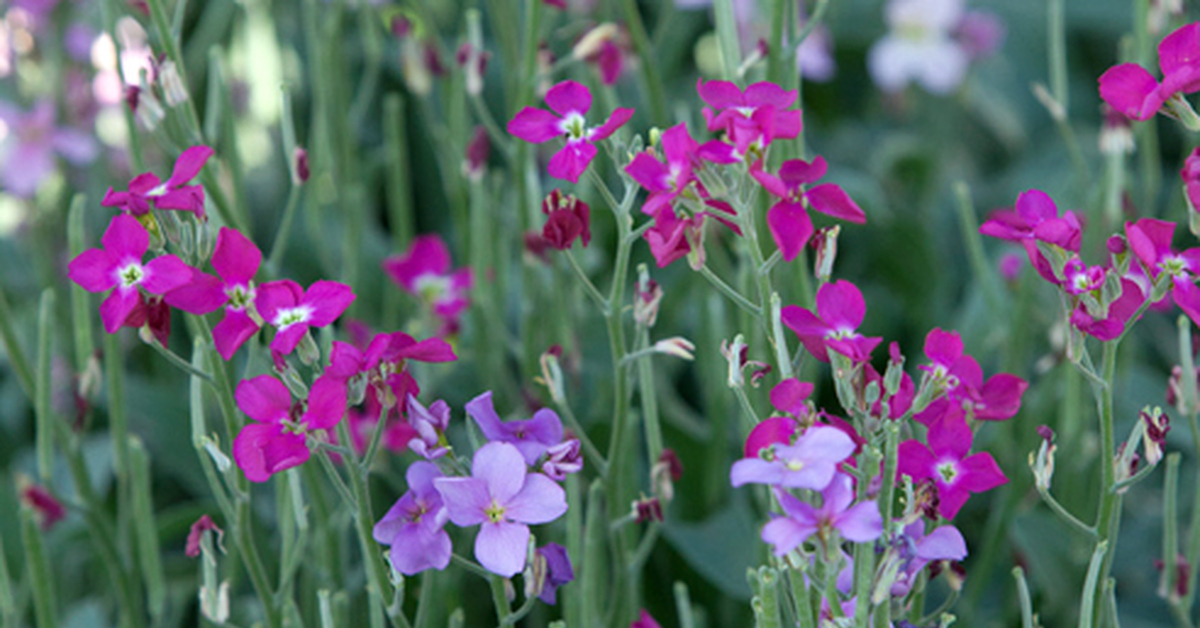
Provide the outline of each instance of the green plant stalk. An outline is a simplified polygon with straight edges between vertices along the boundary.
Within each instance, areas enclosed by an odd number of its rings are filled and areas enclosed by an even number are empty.
[[[404,250],[413,237],[414,226],[411,177],[410,173],[405,101],[401,93],[389,93],[383,100],[384,116],[382,120],[389,173],[386,179],[387,206],[391,233],[394,248],[398,251]]]
[[[741,61],[740,46],[732,0],[714,0],[713,4],[715,25],[722,65],[722,78],[731,81],[737,81],[737,70]]]
[[[1166,468],[1164,477],[1162,559],[1163,567],[1159,589],[1160,596],[1165,597],[1173,606],[1176,602],[1174,593],[1179,555],[1178,548],[1178,524],[1177,501],[1179,468],[1181,457],[1180,452],[1173,452],[1166,457]]]
[[[509,619],[513,614],[511,608],[505,589],[505,579],[491,573],[487,578],[491,594],[493,605],[497,614],[497,619],[498,625],[503,626],[507,624]]]
[[[639,76],[649,101],[652,124],[661,127],[668,125],[666,98],[663,89],[663,83],[658,71],[658,60],[638,9],[636,0],[621,0],[621,10],[636,53],[641,61]]]
[[[1080,609],[1079,628],[1093,628],[1095,618],[1099,611],[1099,607],[1102,603],[1102,595],[1098,595],[1100,583],[1100,575],[1108,547],[1107,541],[1101,540],[1095,547],[1085,580]]]
[[[4,627],[18,627],[19,616],[12,581],[7,563],[2,535],[0,535],[0,621]]]
[[[583,520],[585,508],[580,479],[576,473],[568,476],[565,482],[565,488],[569,507],[565,516],[566,522],[566,547],[568,556],[584,557],[584,533]],[[583,617],[582,583],[577,582],[571,585],[570,590],[560,597],[563,607],[563,617],[569,626],[583,627],[585,623]]]
[[[1186,409],[1185,413],[1192,437],[1194,450],[1200,450],[1200,423],[1197,419],[1197,414],[1200,403],[1198,399],[1196,381],[1195,377],[1181,377],[1181,383]],[[1188,540],[1186,547],[1186,558],[1192,566],[1200,559],[1200,482],[1196,480]],[[1185,373],[1195,373],[1192,340],[1192,329],[1189,317],[1181,315],[1178,321],[1178,333],[1181,369]],[[1186,616],[1190,616],[1196,590],[1196,578],[1189,578],[1186,594],[1180,604]],[[1200,480],[1200,465],[1196,474]]]
[[[1116,356],[1119,339],[1104,344],[1102,380],[1108,385],[1096,391],[1100,422],[1101,454],[1101,492],[1097,520],[1095,525],[1099,539],[1094,560],[1099,559],[1098,571],[1094,579],[1089,568],[1090,588],[1085,586],[1086,599],[1091,602],[1090,611],[1100,618],[1103,611],[1103,598],[1097,587],[1107,579],[1111,569],[1119,527],[1122,496],[1114,491],[1115,475],[1113,465],[1115,453],[1113,406],[1113,387]],[[1080,623],[1085,628],[1090,627]]]
[[[591,484],[588,492],[584,530],[583,549],[580,578],[574,592],[587,624],[577,624],[581,628],[595,628],[603,614],[608,598],[605,593],[605,540],[607,526],[604,521],[603,498],[605,488],[601,479],[596,479]]]
[[[3,342],[10,363],[20,385],[30,399],[36,399],[36,386],[31,366],[17,340],[18,336],[13,325],[15,318],[2,289],[0,289],[0,338]]]
[[[1022,628],[1035,628],[1035,624],[1033,618],[1031,598],[1022,566],[1013,567],[1012,574],[1016,582],[1022,621]]]
[[[128,425],[124,397],[124,369],[119,341],[119,334],[107,334],[104,339],[104,349],[105,371],[108,394],[108,408],[110,427],[110,436],[112,440],[114,457],[113,464],[118,479],[123,480],[128,477]]]
[[[787,0],[773,0],[771,4],[771,17],[767,80],[782,86],[785,80],[785,56],[782,49],[784,30],[787,18],[787,7],[789,3]]]
[[[86,370],[95,350],[92,323],[92,310],[90,306],[89,293],[77,285],[73,285],[70,292],[76,372],[81,374]],[[67,229],[68,248],[72,258],[76,257],[86,249],[85,219],[86,197],[82,194],[78,194],[73,197],[68,214]]]
[[[56,606],[54,584],[44,547],[42,535],[33,512],[27,508],[20,508],[21,537],[25,552],[25,564],[33,596],[36,624],[37,628],[54,628],[58,625],[55,612]]]
[[[55,327],[55,293],[53,288],[47,288],[42,293],[39,308],[38,331],[38,365],[36,395],[35,399],[37,464],[39,476],[43,483],[49,483],[53,473],[53,458],[54,420],[51,402],[52,337]]]
[[[1064,17],[1064,0],[1049,0],[1047,7],[1049,66],[1050,85],[1053,97],[1066,113],[1069,109],[1069,100],[1066,52],[1066,37]]]
[[[954,186],[963,240],[967,248],[970,262],[978,283],[982,286],[985,297],[992,312],[1004,312],[1004,302],[996,282],[996,276],[988,262],[984,251],[978,223],[968,187],[965,182],[959,181]]]
[[[652,355],[647,355],[637,360],[642,416],[648,455],[649,464],[653,465],[658,461],[664,449],[663,440],[659,416]],[[642,347],[649,347],[649,330],[644,327],[638,330],[638,345]]]
[[[795,611],[798,628],[816,628],[811,597],[808,592],[804,577],[798,570],[789,569],[787,573],[791,597]]]
[[[761,566],[758,571],[757,577],[760,584],[759,590],[762,612],[759,628],[781,628],[783,623],[778,594],[779,572],[774,568],[767,566]]]
[[[150,473],[150,462],[146,451],[139,438],[131,435],[129,446],[131,456],[130,460],[133,518],[139,563],[146,589],[147,605],[154,625],[158,625],[162,620],[166,604],[165,576],[161,560],[157,525],[155,524]]]
[[[303,193],[303,185],[293,183],[289,191],[282,219],[275,236],[267,261],[267,267],[274,274],[278,275],[283,256],[289,243],[292,231],[292,226],[299,203]]]

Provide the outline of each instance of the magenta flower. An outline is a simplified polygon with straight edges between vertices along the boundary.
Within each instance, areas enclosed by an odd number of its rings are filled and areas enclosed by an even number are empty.
[[[820,184],[805,191],[805,186],[818,180],[826,174],[827,166],[824,158],[817,156],[811,163],[798,159],[785,161],[780,168],[778,177],[763,170],[761,160],[755,162],[749,172],[766,190],[779,199],[767,212],[767,223],[784,260],[791,261],[803,250],[813,233],[813,227],[804,205],[805,200],[814,210],[858,224],[866,223],[865,214],[840,186],[833,184]]]
[[[803,345],[814,357],[823,362],[829,362],[827,350],[832,349],[856,362],[866,361],[874,348],[882,339],[877,337],[864,337],[856,331],[865,316],[865,302],[858,288],[845,279],[832,283],[827,283],[819,289],[816,299],[817,314],[795,305],[785,306],[781,313],[782,322],[796,333]]]
[[[475,421],[488,441],[509,443],[516,447],[528,465],[533,465],[549,448],[562,442],[563,438],[563,427],[560,419],[554,411],[546,408],[536,411],[531,419],[503,422],[495,411],[490,390],[469,401],[464,408]]]
[[[1145,218],[1132,223],[1126,223],[1126,237],[1130,248],[1150,277],[1157,281],[1162,273],[1167,273],[1172,283],[1171,294],[1177,305],[1194,321],[1200,324],[1200,291],[1195,284],[1195,278],[1200,272],[1200,248],[1192,248],[1177,254],[1171,247],[1175,224],[1157,219]]]
[[[1137,64],[1125,63],[1112,67],[1098,79],[1101,98],[1112,107],[1126,116],[1138,120],[1147,120],[1154,116],[1168,100],[1177,95],[1200,91],[1200,24],[1194,23],[1181,27],[1163,39],[1158,47],[1159,63],[1163,78],[1160,84],[1149,72]]]
[[[142,301],[138,287],[151,294],[161,295],[188,282],[192,275],[193,270],[174,255],[163,255],[143,264],[142,259],[149,246],[149,235],[137,220],[131,216],[117,215],[112,219],[101,240],[103,248],[86,250],[70,262],[67,277],[88,291],[98,293],[114,289],[101,305],[100,312],[107,333],[115,333]]]
[[[272,350],[285,355],[291,353],[310,327],[324,327],[333,323],[356,298],[350,287],[341,283],[320,279],[304,291],[297,282],[285,279],[264,284],[259,287],[256,306],[264,321],[276,328],[277,332],[270,346]]]
[[[1098,290],[1103,286],[1106,274],[1104,268],[1100,266],[1087,267],[1077,255],[1070,258],[1063,267],[1063,289],[1070,294],[1078,296],[1090,292]]]
[[[938,492],[938,512],[947,520],[953,519],[972,493],[986,492],[1008,481],[991,455],[985,452],[968,455],[973,441],[973,434],[965,421],[960,417],[949,416],[932,424],[927,434],[928,446],[916,440],[909,440],[900,444],[897,476],[908,475],[915,481],[933,480]]]
[[[775,556],[783,556],[797,547],[815,533],[826,539],[835,529],[844,539],[854,542],[870,542],[882,535],[883,521],[875,501],[866,501],[853,505],[854,493],[851,477],[839,472],[822,492],[822,505],[818,508],[802,501],[782,489],[776,488],[775,494],[785,515],[777,515],[764,526],[761,535],[763,541],[773,546]]]
[[[1110,341],[1123,334],[1129,321],[1145,301],[1146,297],[1141,288],[1132,280],[1123,278],[1121,282],[1122,288],[1121,296],[1109,304],[1108,318],[1097,320],[1089,314],[1085,305],[1081,301],[1072,312],[1070,319],[1071,324],[1084,333],[1092,336],[1102,341]]]
[[[434,485],[435,480],[444,476],[434,463],[418,461],[411,464],[406,473],[406,479],[409,489],[387,512],[373,528],[373,537],[377,542],[391,547],[389,553],[391,565],[400,573],[411,576],[429,569],[444,570],[451,560],[452,546],[450,537],[443,528],[449,517],[440,494]]]
[[[199,557],[201,553],[202,543],[205,532],[213,532],[216,536],[218,540],[223,536],[224,532],[220,527],[218,527],[208,514],[204,514],[191,525],[185,546],[185,555],[192,558]]]
[[[544,225],[541,236],[548,245],[558,250],[569,250],[577,237],[580,241],[582,246],[587,247],[591,240],[590,221],[590,207],[584,202],[573,195],[564,194],[561,189],[555,188],[542,202],[541,207],[543,214],[547,216],[547,221]]]
[[[1031,264],[1044,279],[1057,285],[1058,281],[1049,262],[1036,246],[1038,241],[1058,246],[1068,251],[1076,253],[1080,251],[1082,229],[1080,221],[1072,211],[1067,210],[1060,219],[1055,202],[1041,190],[1028,190],[1019,195],[1014,210],[995,210],[979,229],[981,234],[1022,244],[1025,248]]]
[[[700,246],[705,215],[701,214],[690,216],[685,214],[681,216],[672,208],[668,206],[660,209],[655,217],[653,226],[645,232],[644,236],[659,268],[665,268],[673,262],[687,255],[696,247]]]
[[[787,110],[795,104],[799,93],[795,90],[788,91],[771,82],[760,82],[749,85],[744,91],[731,81],[710,81],[706,83],[701,78],[697,84],[697,90],[701,98],[707,105],[721,111],[715,114],[708,106],[701,110],[710,131],[725,131],[736,157],[745,157],[753,149],[761,152],[776,138],[792,139],[798,136],[802,128],[801,110]]]
[[[417,296],[432,309],[433,313],[445,320],[454,320],[470,304],[467,294],[473,283],[472,269],[465,267],[451,272],[451,260],[449,251],[441,237],[435,233],[416,237],[404,254],[390,256],[383,261],[383,269],[393,281],[409,293]]]
[[[661,625],[650,615],[648,611],[643,608],[640,610],[638,619],[630,624],[630,628],[661,628]]]
[[[234,394],[238,407],[254,421],[243,427],[234,440],[232,449],[234,460],[251,482],[265,482],[273,474],[299,465],[308,460],[311,454],[306,443],[306,434],[311,431],[329,429],[340,421],[346,409],[346,389],[344,383],[332,377],[322,376],[314,382],[304,403],[293,403],[291,394],[283,383],[268,374],[241,381]]]
[[[100,203],[106,207],[117,207],[136,216],[149,212],[152,202],[154,208],[187,211],[191,211],[199,218],[205,218],[204,193],[202,185],[185,185],[197,176],[214,152],[210,147],[200,145],[187,148],[176,161],[171,175],[165,183],[151,172],[140,173],[130,182],[128,191],[116,192],[110,187]]]
[[[815,425],[807,429],[792,445],[778,444],[764,456],[762,449],[753,456],[736,461],[731,468],[730,477],[731,484],[736,487],[749,483],[768,484],[787,488],[824,489],[834,476],[838,466],[855,452],[855,443],[843,430],[823,425]]]
[[[427,362],[446,362],[458,359],[450,345],[439,337],[417,341],[411,336],[402,332],[378,334],[371,340],[365,351],[347,343],[338,341],[332,343],[329,366],[325,373],[345,381],[359,376],[363,377],[378,402],[390,407],[394,405],[401,414],[407,413],[407,399],[419,395],[419,386],[407,368],[407,360]]]
[[[588,88],[577,82],[569,80],[557,84],[546,93],[545,101],[553,112],[526,106],[506,125],[510,134],[531,143],[542,143],[561,136],[566,136],[566,144],[551,159],[547,168],[550,176],[575,183],[598,152],[594,143],[606,139],[627,122],[634,111],[628,108],[617,108],[600,127],[588,127],[584,116],[591,107],[592,97]]]
[[[1180,175],[1185,185],[1185,195],[1189,204],[1190,209],[1194,212],[1200,212],[1200,147],[1198,147],[1185,159],[1184,166],[1180,171]]]
[[[625,172],[650,193],[641,209],[645,214],[654,216],[664,207],[669,207],[683,190],[694,180],[692,164],[699,146],[690,136],[686,124],[680,123],[662,133],[660,144],[666,163],[659,161],[652,149],[638,153],[625,168]]]
[[[485,569],[504,577],[510,577],[521,571],[525,565],[530,535],[529,525],[551,522],[566,512],[567,506],[564,489],[541,473],[529,473],[520,451],[510,443],[490,441],[474,454],[471,477],[434,479],[434,484],[443,499],[450,520],[460,527],[482,524],[474,548],[475,557]]]
[[[0,158],[0,182],[6,190],[17,196],[25,198],[32,197],[40,185],[55,169],[55,157],[59,155],[74,165],[83,165],[95,159],[98,145],[90,135],[77,130],[55,125],[55,106],[52,100],[39,100],[28,113],[8,103],[0,103],[0,118],[7,126],[8,133]]]
[[[195,314],[207,314],[225,305],[225,317],[212,330],[215,347],[224,359],[229,360],[242,344],[260,329],[262,321],[254,307],[257,294],[253,281],[261,262],[262,252],[242,233],[227,227],[221,227],[212,257],[212,266],[221,279],[196,271],[190,283],[165,294],[165,301],[173,307]]]

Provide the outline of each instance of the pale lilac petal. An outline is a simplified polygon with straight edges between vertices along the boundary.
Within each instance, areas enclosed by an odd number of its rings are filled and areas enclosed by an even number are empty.
[[[98,150],[97,144],[91,135],[74,129],[63,128],[55,130],[50,139],[52,146],[66,160],[76,165],[83,165],[92,161],[96,158]]]
[[[501,420],[495,410],[491,391],[487,391],[468,402],[465,406],[465,410],[475,421],[486,438],[493,441],[503,439],[506,435]]]
[[[505,516],[513,521],[529,524],[538,524],[547,523],[558,518],[566,512],[567,506],[565,491],[557,483],[541,473],[531,473],[525,477],[524,487],[506,504]]]
[[[212,256],[213,269],[229,284],[248,284],[255,276],[261,263],[262,253],[248,238],[237,230],[226,227],[221,227]]]
[[[779,463],[767,461],[757,457],[748,457],[741,460],[735,461],[731,467],[730,478],[732,487],[739,487],[748,483],[753,483],[773,485],[779,484],[785,474],[785,468]]]
[[[806,193],[806,197],[814,210],[857,224],[862,224],[866,222],[866,217],[863,211],[848,195],[841,187],[835,184],[821,184],[812,188]]]
[[[854,489],[851,477],[844,473],[835,473],[826,487],[821,491],[823,500],[822,511],[829,513],[838,513],[846,510],[854,500],[855,496]]]
[[[465,527],[482,523],[488,520],[485,510],[491,506],[491,500],[485,480],[473,477],[456,477],[452,478],[436,478],[433,484],[441,496],[449,518],[456,526]]]
[[[597,154],[597,149],[591,142],[583,140],[569,142],[553,156],[548,164],[547,171],[552,177],[577,183],[579,178]]]
[[[635,112],[632,108],[622,108],[620,107],[615,109],[606,121],[599,127],[592,130],[589,139],[593,141],[601,141],[609,137],[629,120]]]
[[[311,454],[305,443],[305,436],[287,432],[282,426],[259,423],[252,423],[243,427],[234,440],[232,448],[233,457],[236,463],[251,482],[266,482],[274,473],[297,466],[307,461]]]
[[[227,308],[223,320],[216,325],[212,331],[215,348],[222,357],[228,362],[244,342],[254,335],[261,327],[243,310]]]
[[[561,119],[552,113],[545,110],[531,107],[525,107],[514,116],[507,125],[507,130],[509,134],[531,143],[542,143],[555,138],[563,134],[560,125]]]
[[[149,240],[148,233],[137,220],[131,216],[123,214],[114,216],[102,237],[102,245],[116,264],[125,264],[126,260],[131,258],[136,261],[140,261],[148,248]]]
[[[187,284],[192,280],[194,270],[177,257],[170,254],[166,254],[155,258],[145,265],[146,277],[140,284],[146,291],[152,294],[163,294],[169,291]]]
[[[302,422],[306,423],[310,430],[328,429],[334,427],[342,418],[346,411],[347,393],[345,382],[335,377],[326,375],[318,378],[313,384],[310,390],[308,400],[308,408],[302,418]]]
[[[761,533],[762,541],[773,546],[774,554],[778,557],[783,556],[797,547],[818,530],[818,526],[814,523],[803,523],[790,518],[777,516],[765,525]]]
[[[516,447],[507,442],[490,442],[476,451],[472,463],[472,476],[484,480],[490,497],[498,503],[507,504],[521,489],[526,479],[527,468],[524,459]]]
[[[913,69],[919,62],[919,50],[899,37],[888,35],[876,42],[868,51],[867,66],[872,79],[884,92],[896,92],[904,88],[914,73]]]
[[[928,48],[919,59],[919,67],[917,71],[917,79],[926,89],[935,94],[947,94],[957,87],[963,81],[969,62],[968,56],[959,44],[949,39],[942,39],[928,44]]]
[[[107,291],[118,283],[114,273],[116,266],[115,262],[104,249],[87,249],[77,256],[68,265],[68,278],[76,283],[86,290],[94,293]]]
[[[185,184],[196,176],[202,169],[207,161],[214,153],[213,149],[207,146],[200,145],[189,148],[182,153],[176,161],[171,175],[167,182],[168,188],[175,188]]]
[[[113,291],[101,304],[100,313],[105,329],[109,333],[115,333],[124,323],[129,314],[135,310],[141,302],[140,293],[135,289],[126,290],[118,289]]]
[[[877,504],[871,500],[857,504],[838,516],[835,526],[840,532],[843,538],[852,542],[863,543],[877,539],[883,532],[883,522]]]
[[[773,238],[785,261],[791,261],[801,253],[811,237],[814,230],[811,220],[801,204],[781,200],[769,209],[766,217],[767,223]]]
[[[951,560],[962,561],[968,554],[965,539],[957,528],[951,525],[944,525],[932,531],[922,539],[916,542],[916,556],[921,559],[930,561],[937,560]]]
[[[391,563],[397,571],[405,575],[411,576],[429,569],[444,570],[449,564],[452,554],[452,544],[448,533],[439,527],[434,527],[420,523],[410,523],[403,526],[398,533],[393,536],[389,553]]]
[[[475,548],[475,557],[484,568],[491,572],[504,577],[510,577],[522,571],[525,565],[530,537],[530,530],[526,525],[506,522],[494,523],[489,522],[482,525],[476,539]]]
[[[288,419],[292,401],[291,394],[283,383],[271,375],[264,374],[240,382],[235,392],[235,399],[239,408],[249,417],[261,423],[278,423]]]
[[[547,91],[545,101],[550,109],[562,116],[566,116],[571,113],[585,114],[590,108],[592,103],[592,97],[587,87],[573,80],[566,80],[554,86]]]

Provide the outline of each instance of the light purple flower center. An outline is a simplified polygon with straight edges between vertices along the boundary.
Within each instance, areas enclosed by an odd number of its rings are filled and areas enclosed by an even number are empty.
[[[559,124],[559,130],[568,136],[568,141],[572,141],[586,139],[590,136],[590,132],[587,128],[585,119],[579,112],[571,112],[564,116]]]
[[[126,289],[132,288],[142,282],[148,275],[147,269],[137,262],[132,262],[117,270],[118,281],[121,288]]]
[[[491,523],[498,523],[503,522],[506,509],[504,506],[497,503],[494,499],[485,510],[485,514]]]
[[[302,305],[291,308],[282,308],[278,311],[272,324],[279,330],[282,331],[294,324],[307,322],[310,318],[313,312],[313,307],[305,305]]]
[[[938,475],[946,485],[952,485],[959,474],[958,465],[953,461],[948,460],[937,464],[935,468]]]

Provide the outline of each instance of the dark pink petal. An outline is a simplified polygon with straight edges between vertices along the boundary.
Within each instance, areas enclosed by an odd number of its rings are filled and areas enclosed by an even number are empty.
[[[916,440],[909,440],[900,444],[898,450],[897,478],[906,475],[916,481],[933,478],[934,473],[934,467],[937,461],[936,456],[923,444]]]
[[[410,343],[396,355],[404,358],[424,362],[444,362],[455,361],[457,357],[449,343],[440,338],[429,338],[416,342]]]
[[[1149,218],[1144,218],[1132,223],[1126,223],[1126,237],[1130,248],[1151,275],[1156,277],[1160,271],[1158,264],[1162,257],[1171,251],[1171,243],[1175,227],[1175,223]]]
[[[434,485],[441,496],[449,519],[456,525],[463,527],[480,524],[487,521],[486,509],[491,505],[491,497],[488,492],[486,481],[475,477],[460,477],[446,478],[434,478]]]
[[[818,312],[826,323],[835,330],[844,331],[855,330],[862,322],[865,315],[865,302],[859,289],[853,284],[846,280],[839,280],[831,284],[827,283],[819,289],[816,300]]]
[[[761,422],[752,429],[745,442],[744,449],[744,457],[748,459],[757,459],[760,450],[774,444],[788,444],[798,428],[796,421],[790,417],[776,416],[767,419]],[[741,483],[734,483],[735,487]]]
[[[963,459],[960,464],[962,476],[959,482],[967,490],[974,493],[983,492],[1004,484],[1008,480],[990,453],[980,452]]]
[[[949,369],[963,354],[963,343],[958,332],[954,331],[944,331],[939,328],[935,328],[928,333],[924,345],[924,352],[931,362]]]
[[[204,197],[203,187],[199,185],[185,186],[168,191],[154,198],[155,207],[159,209],[168,209],[193,212],[200,218],[205,218]]]
[[[164,301],[170,306],[193,314],[202,315],[212,312],[224,305],[229,300],[224,291],[224,283],[218,278],[193,268],[188,283],[164,293]]]
[[[741,90],[731,81],[711,81],[705,82],[701,78],[697,83],[697,91],[702,100],[709,105],[718,109],[744,106],[746,103]]]
[[[1200,326],[1200,290],[1193,282],[1192,277],[1182,276],[1174,276],[1172,294],[1174,300],[1192,321]]]
[[[252,280],[258,271],[262,257],[261,251],[247,237],[236,230],[226,227],[221,227],[212,257],[213,269],[229,284],[247,284]]]
[[[484,480],[491,498],[500,504],[506,504],[520,491],[526,479],[526,462],[517,448],[513,445],[506,442],[492,441],[477,450],[472,461],[472,477]]]
[[[131,195],[129,192],[122,191],[117,192],[110,186],[102,198],[100,205],[106,207],[114,207],[126,209]]]
[[[605,122],[599,127],[593,129],[589,137],[590,140],[598,142],[608,138],[618,129],[624,125],[630,119],[634,113],[634,109],[630,108],[616,108]]]
[[[637,154],[634,158],[625,168],[625,172],[646,189],[652,192],[664,192],[669,190],[666,180],[670,176],[670,172],[664,164],[645,152]],[[654,212],[644,212],[651,215]]]
[[[207,146],[199,145],[188,148],[176,160],[171,177],[167,181],[168,188],[175,188],[187,183],[199,173],[207,161],[214,153],[213,149]]]
[[[744,101],[746,105],[751,106],[769,105],[781,110],[791,107],[798,99],[798,90],[785,90],[781,87],[771,82],[764,81],[751,84],[745,89]]]
[[[790,111],[776,111],[774,114],[773,122],[770,128],[772,138],[787,139],[793,139],[797,137],[802,129],[802,113],[798,110]]]
[[[288,419],[292,403],[292,397],[286,386],[273,376],[265,374],[239,382],[235,393],[235,399],[239,408],[249,417],[261,423],[279,423]]]
[[[530,473],[525,479],[524,487],[507,503],[506,516],[514,521],[529,524],[540,524],[554,521],[567,511],[567,503],[564,489],[548,477],[540,473]]]
[[[129,183],[129,191],[132,195],[143,196],[161,185],[161,181],[156,175],[151,172],[147,172],[138,175]]]
[[[116,289],[101,303],[100,314],[106,331],[111,334],[116,332],[125,322],[127,317],[141,304],[141,294],[134,288],[129,290]]]
[[[223,320],[214,327],[212,331],[214,344],[219,354],[226,360],[230,360],[243,343],[255,334],[261,328],[245,311],[227,308]]]
[[[319,280],[310,286],[306,292],[302,302],[312,306],[314,310],[308,324],[314,327],[324,327],[329,325],[342,315],[349,306],[356,298],[351,288],[343,283],[326,280]]]
[[[101,244],[115,264],[122,265],[132,258],[140,262],[148,247],[149,241],[149,235],[136,218],[125,214],[117,214],[113,218],[102,237]]]
[[[779,167],[779,178],[786,184],[789,189],[793,189],[799,186],[817,181],[827,173],[827,162],[822,156],[816,156],[811,163],[799,159],[787,160]]]
[[[999,209],[991,212],[988,218],[981,226],[979,231],[983,235],[1014,242],[1027,238],[1030,234],[1031,228],[1027,220],[1014,210]]]
[[[77,256],[68,264],[68,278],[89,292],[103,292],[119,284],[115,273],[116,269],[116,263],[104,249],[87,249]]]
[[[384,270],[395,282],[409,292],[415,292],[417,279],[426,274],[443,275],[448,271],[451,265],[450,253],[445,243],[438,234],[426,234],[414,238],[408,250],[404,254],[387,258],[383,263]]]
[[[882,337],[867,337],[859,335],[845,338],[825,338],[827,349],[840,353],[857,363],[866,361],[870,359],[870,355],[874,348],[882,341]]]
[[[773,238],[785,261],[791,261],[802,251],[812,235],[814,230],[810,219],[801,204],[785,201],[779,201],[768,210],[766,219]]]
[[[525,107],[514,116],[507,124],[507,130],[509,134],[531,143],[542,143],[564,134],[560,127],[561,119],[552,113],[544,110],[531,107]]]
[[[592,103],[592,97],[587,87],[573,80],[567,80],[557,84],[547,91],[545,100],[550,109],[562,116],[566,116],[571,113],[585,114],[590,108]]]
[[[751,166],[749,170],[751,176],[771,194],[776,197],[783,199],[787,199],[790,195],[791,190],[787,184],[779,177],[764,170],[761,159],[756,161]],[[723,146],[729,146],[719,142],[715,142]],[[709,142],[704,145],[707,146],[714,142]],[[733,147],[728,147],[732,151]]]
[[[504,577],[510,577],[524,570],[530,536],[529,528],[525,525],[505,522],[495,523],[485,522],[481,527],[475,542],[475,557],[486,570]]]
[[[738,154],[734,146],[718,140],[711,140],[702,144],[697,150],[697,156],[706,161],[719,164],[732,164],[741,161],[741,157]]]
[[[317,377],[310,390],[308,400],[308,408],[302,419],[307,425],[310,430],[328,429],[336,426],[346,412],[347,394],[346,385],[344,381],[329,375]]]
[[[930,425],[927,437],[931,451],[939,457],[949,455],[957,459],[962,459],[970,450],[973,439],[973,435],[964,418],[947,415],[940,420]]]
[[[949,520],[953,519],[965,504],[971,493],[960,484],[949,485],[937,480],[938,492],[938,512],[944,519]]]
[[[1012,374],[1000,373],[988,379],[979,392],[980,401],[976,405],[974,413],[976,419],[985,420],[1003,420],[1013,417],[1020,409],[1022,395],[1029,385],[1025,380]]]
[[[251,482],[266,482],[274,473],[297,466],[308,460],[311,454],[305,443],[305,437],[299,434],[289,433],[280,425],[254,423],[244,426],[233,441],[232,451],[234,460]]]
[[[1164,38],[1158,46],[1159,64],[1164,76],[1194,68],[1200,61],[1200,23],[1191,23],[1179,28]]]
[[[663,132],[660,141],[662,152],[670,163],[688,164],[699,146],[689,134],[686,123],[679,123]]]
[[[1099,77],[1099,91],[1102,99],[1114,109],[1131,119],[1146,120],[1155,115],[1157,108],[1149,110],[1144,106],[1148,98],[1156,91],[1158,84],[1150,73],[1137,64],[1127,63],[1112,67]]]
[[[1082,230],[1070,220],[1063,218],[1053,218],[1044,221],[1034,227],[1031,234],[1035,240],[1052,244],[1073,252],[1080,252]]]
[[[1015,206],[1015,210],[1028,227],[1032,227],[1043,221],[1058,217],[1058,209],[1051,197],[1043,191],[1035,189],[1031,189],[1019,194]]]
[[[308,323],[295,323],[288,326],[287,328],[277,332],[270,345],[271,350],[282,355],[289,355],[296,347],[307,332],[310,326]]]
[[[798,416],[803,415],[806,411],[805,401],[811,394],[814,388],[813,384],[806,382],[801,382],[798,378],[793,377],[780,381],[770,392],[770,401],[776,409]]]
[[[174,255],[166,254],[155,258],[145,265],[146,277],[140,284],[146,291],[152,294],[163,294],[169,291],[187,284],[192,280],[194,270]]]
[[[781,316],[782,322],[797,335],[807,351],[820,361],[828,363],[828,358],[823,338],[830,329],[828,325],[809,310],[793,305],[782,307]]]
[[[569,142],[552,157],[548,165],[548,172],[552,177],[576,183],[597,153],[597,149],[591,142],[583,140]]]
[[[300,301],[304,294],[303,288],[297,282],[287,279],[265,283],[256,289],[256,308],[265,321],[269,322],[274,320],[280,309],[295,307]]]
[[[866,223],[866,217],[863,211],[846,193],[841,187],[835,184],[821,184],[812,188],[806,193],[806,197],[814,210],[857,224]]]

